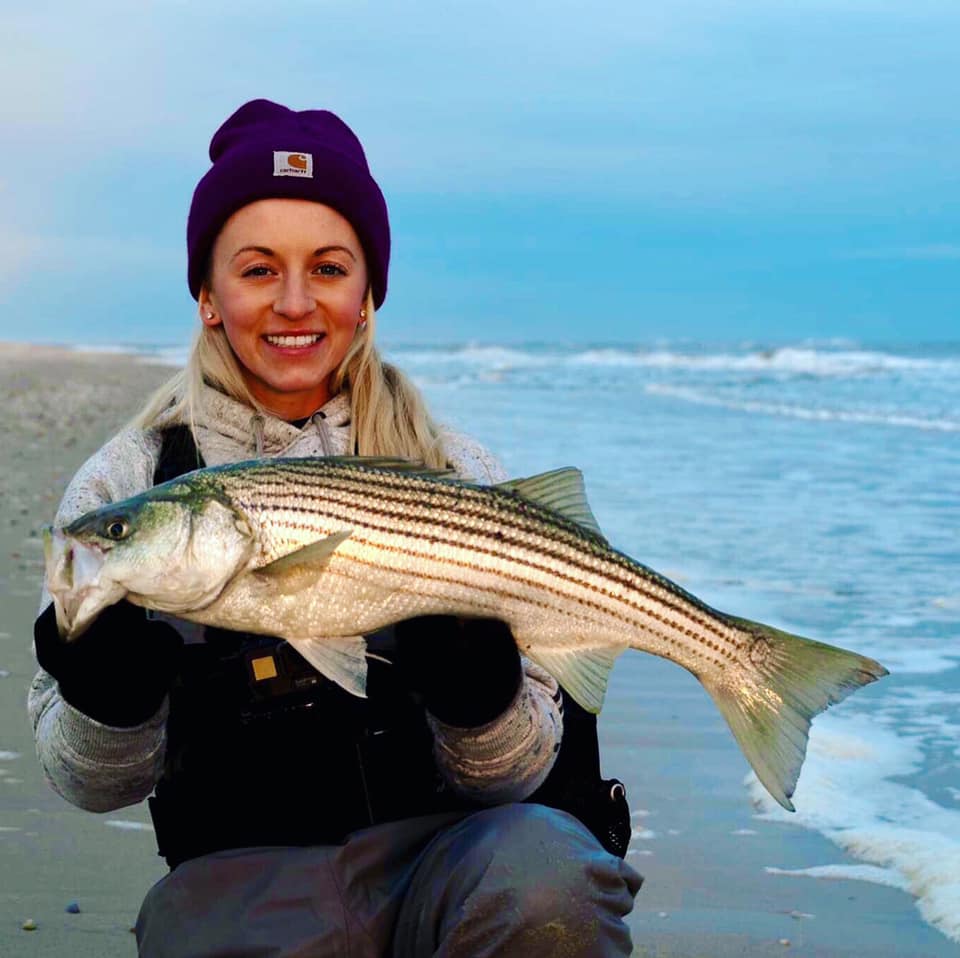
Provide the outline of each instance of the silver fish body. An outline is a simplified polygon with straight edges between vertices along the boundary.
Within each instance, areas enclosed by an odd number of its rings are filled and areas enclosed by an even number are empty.
[[[352,459],[262,460],[202,470],[84,516],[48,537],[47,576],[63,634],[78,635],[102,607],[122,597],[202,623],[284,637],[323,673],[357,694],[364,694],[366,669],[364,633],[425,613],[499,618],[508,623],[521,651],[552,673],[579,703],[595,713],[601,708],[610,671],[618,654],[631,647],[668,658],[696,675],[714,699],[765,787],[788,809],[802,761],[811,717],[886,671],[871,659],[718,612],[654,571],[612,548],[595,526],[578,470],[566,469],[489,488],[384,462]]]

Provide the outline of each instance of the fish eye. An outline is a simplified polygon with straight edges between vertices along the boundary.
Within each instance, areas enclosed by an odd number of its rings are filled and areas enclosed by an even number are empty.
[[[106,522],[104,530],[107,537],[114,540],[120,540],[124,538],[129,534],[130,528],[126,520],[121,517],[115,517],[110,519]]]

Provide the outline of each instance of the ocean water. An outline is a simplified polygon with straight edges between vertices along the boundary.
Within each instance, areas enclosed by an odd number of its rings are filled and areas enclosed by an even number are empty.
[[[388,346],[385,354],[414,377],[439,417],[474,434],[499,454],[512,475],[526,475],[567,464],[581,467],[594,512],[613,545],[673,578],[716,607],[871,655],[889,667],[891,675],[816,719],[792,815],[779,808],[750,774],[744,783],[745,802],[753,801],[758,815],[802,825],[825,835],[860,861],[859,865],[819,865],[801,874],[845,877],[891,885],[911,892],[924,919],[960,942],[960,370],[960,344],[888,348],[831,340],[780,345],[745,343],[721,347],[667,342],[646,345]]]

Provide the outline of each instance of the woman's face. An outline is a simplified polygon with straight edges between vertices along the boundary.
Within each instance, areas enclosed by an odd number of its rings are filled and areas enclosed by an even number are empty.
[[[251,203],[234,213],[222,227],[213,247],[209,280],[199,298],[201,320],[208,326],[222,325],[252,395],[269,411],[288,421],[309,416],[330,398],[330,379],[349,349],[361,318],[368,285],[367,271],[361,245],[350,223],[332,208],[311,201],[295,199],[266,199]]]

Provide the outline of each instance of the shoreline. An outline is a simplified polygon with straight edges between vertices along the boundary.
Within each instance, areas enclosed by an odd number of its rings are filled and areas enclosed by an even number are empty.
[[[600,725],[604,774],[625,780],[636,829],[628,859],[646,878],[630,919],[637,956],[822,956],[826,958],[911,958],[960,955],[960,947],[923,922],[910,897],[900,891],[860,881],[804,879],[766,873],[765,868],[799,869],[855,861],[818,833],[757,817],[743,782],[747,767],[725,725],[698,682],[677,667],[647,656],[629,655],[617,662]],[[9,412],[1,428],[12,455],[1,472],[0,577],[5,615],[0,636],[0,753],[0,782],[0,851],[8,880],[0,894],[0,953],[87,958],[132,955],[135,950],[130,930],[143,894],[166,870],[155,849],[144,805],[96,815],[72,807],[49,790],[35,759],[23,701],[36,666],[29,645],[42,571],[39,528],[50,521],[65,485],[80,464],[133,414],[151,390],[170,377],[172,368],[116,352],[0,342],[0,388]],[[37,923],[36,931],[21,930],[27,918]],[[77,915],[64,911],[75,900],[81,909]]]

